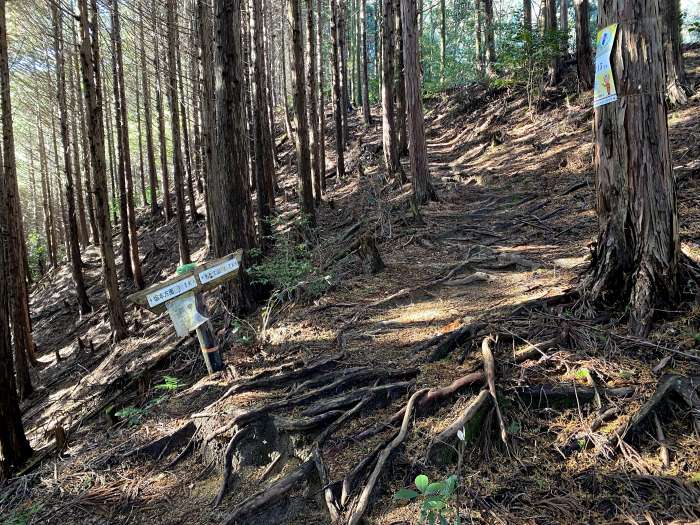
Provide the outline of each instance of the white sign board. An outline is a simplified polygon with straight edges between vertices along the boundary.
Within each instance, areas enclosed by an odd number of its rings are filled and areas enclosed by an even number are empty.
[[[188,293],[166,303],[167,310],[174,325],[178,336],[184,337],[209,320],[200,314],[197,309],[195,297],[193,293]]]
[[[233,258],[218,265],[199,272],[198,276],[202,284],[205,284],[221,277],[225,275],[233,272],[238,269],[239,265],[237,260]]]
[[[197,287],[197,283],[195,277],[187,277],[168,286],[160,289],[147,295],[148,304],[151,308],[171,300]]]

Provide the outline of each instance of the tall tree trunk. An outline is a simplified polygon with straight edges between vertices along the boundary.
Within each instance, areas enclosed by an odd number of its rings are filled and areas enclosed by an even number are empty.
[[[672,305],[678,300],[679,288],[678,260],[681,255],[679,239],[677,206],[668,134],[666,106],[664,96],[663,44],[658,2],[650,0],[602,0],[599,4],[599,23],[602,27],[625,19],[618,27],[611,60],[618,92],[626,94],[616,102],[595,109],[595,158],[597,170],[597,206],[599,233],[589,275],[584,283],[585,298],[594,304],[613,304],[628,306],[630,314],[629,325],[634,335],[646,335],[650,329],[655,307]]]
[[[335,126],[336,144],[336,173],[338,181],[345,176],[344,150],[343,107],[343,98],[340,43],[339,4],[339,0],[330,0],[332,9],[331,20],[332,53],[333,73],[333,99]]]
[[[569,33],[568,10],[568,0],[560,0],[560,20],[559,29],[561,33],[561,50],[562,58],[566,59],[568,55],[568,39]]]
[[[206,208],[206,236],[205,245],[208,253],[212,246],[212,222],[211,218],[212,202],[209,180],[211,175],[215,168],[214,161],[215,149],[216,117],[215,94],[213,32],[212,11],[208,3],[203,0],[197,0],[197,17],[198,35],[201,59],[202,81],[202,136],[204,163],[204,193]]]
[[[73,22],[72,27],[73,38],[76,43],[76,62],[75,66],[76,84],[76,92],[78,107],[81,142],[83,157],[84,176],[86,195],[85,194],[88,222],[90,227],[91,239],[91,243],[96,246],[99,244],[99,238],[97,222],[95,216],[95,212],[93,186],[92,181],[94,177],[90,157],[90,151],[86,121],[84,99],[84,94],[81,88],[80,55],[80,43],[75,30],[75,25]]]
[[[348,112],[351,107],[350,99],[349,95],[350,81],[348,74],[348,60],[347,37],[347,9],[346,0],[338,0],[338,41],[340,62],[342,98],[343,136],[343,148],[345,149],[348,139]]]
[[[170,191],[168,167],[164,109],[163,106],[163,81],[161,73],[161,68],[159,44],[160,25],[159,22],[159,12],[156,8],[156,1],[152,0],[152,11],[154,55],[154,59],[156,83],[156,103],[158,122],[159,146],[163,200],[163,209],[166,222],[170,221],[173,215]]]
[[[158,195],[157,186],[158,186],[154,144],[153,133],[150,88],[149,71],[147,66],[143,17],[143,15],[139,19],[140,57],[140,61],[142,73],[142,91],[143,95],[146,142],[146,148],[148,167],[148,171],[150,202],[150,212],[154,218],[160,214],[160,209],[157,196]]]
[[[484,68],[485,64],[484,55],[482,29],[482,0],[475,0],[475,68],[478,77],[482,77],[484,73]]]
[[[178,242],[180,259],[180,264],[188,264],[190,260],[190,251],[188,242],[185,216],[184,179],[184,173],[180,124],[180,111],[178,97],[178,86],[176,64],[176,41],[177,37],[176,18],[177,0],[168,0],[167,5],[168,62],[168,81],[169,101],[171,117],[171,134],[173,145],[174,184],[176,197]]]
[[[117,163],[116,178],[119,195],[118,199],[119,205],[119,214],[122,264],[125,281],[136,282],[131,261],[131,256],[126,179],[126,170],[131,170],[130,159],[126,154],[125,146],[127,143],[124,139],[124,133],[125,127],[122,123],[123,118],[122,105],[122,99],[120,93],[120,83],[124,81],[120,77],[117,54],[115,23],[116,0],[110,0],[112,16],[111,46],[112,58],[111,62],[112,68],[112,83],[114,102],[114,126],[117,136]]]
[[[401,14],[400,0],[394,0],[393,5],[393,12],[395,16],[395,38],[394,49],[395,55],[394,62],[395,72],[394,70],[395,90],[394,95],[396,100],[395,111],[395,121],[397,132],[397,145],[399,158],[405,157],[408,153],[408,136],[406,114],[407,110],[406,105],[406,94],[404,64],[404,47]]]
[[[90,128],[90,147],[94,176],[95,207],[99,232],[103,282],[106,291],[108,312],[114,341],[119,341],[129,336],[125,319],[123,305],[119,294],[112,239],[112,229],[109,214],[104,147],[104,132],[102,112],[102,86],[100,68],[93,65],[100,64],[98,15],[96,0],[91,0],[91,17],[89,22],[87,0],[79,0],[81,39],[81,65],[85,100]]]
[[[75,176],[75,193],[77,206],[78,236],[81,249],[87,248],[88,242],[88,234],[82,181],[80,159],[80,144],[78,138],[78,130],[76,102],[80,95],[75,88],[77,87],[73,63],[76,53],[70,53],[69,73],[70,84],[69,89],[71,94],[70,99],[70,107],[69,112],[71,117],[71,121],[70,125],[72,134],[71,138],[72,144],[74,172]]]
[[[244,254],[255,245],[255,229],[249,190],[249,181],[247,157],[247,142],[245,121],[243,70],[241,47],[240,18],[240,0],[214,0],[215,26],[214,64],[216,93],[216,132],[214,166],[209,178],[209,186],[211,206],[212,245],[215,256],[223,256],[239,248],[244,249]],[[237,287],[230,286],[227,291],[226,302],[240,310],[248,309],[251,301],[246,281],[242,279]]]
[[[483,0],[484,12],[485,40],[486,71],[488,76],[492,77],[496,75],[495,67],[497,58],[496,59],[494,25],[493,0]],[[545,0],[548,1],[555,1],[553,0]]]
[[[360,4],[360,35],[361,57],[361,78],[362,110],[364,122],[367,127],[371,126],[372,122],[369,99],[368,61],[367,36],[366,0],[359,0]]]
[[[136,73],[136,99],[137,121],[138,150],[139,166],[139,175],[141,203],[143,207],[147,207],[148,205],[145,176],[145,165],[143,145],[143,132],[141,112],[141,91],[139,87],[139,72],[137,68]]]
[[[112,13],[113,36],[117,63],[118,94],[120,101],[120,116],[123,163],[123,174],[125,182],[125,194],[127,218],[127,226],[129,238],[130,260],[134,284],[139,289],[144,288],[144,282],[141,267],[138,245],[138,233],[136,223],[136,214],[134,198],[134,187],[130,148],[128,117],[128,109],[126,99],[125,79],[119,9],[119,0],[111,0],[113,8]]]
[[[557,22],[557,17],[556,0],[544,0],[544,24],[545,22],[544,29],[545,36],[549,39],[553,38],[553,36],[558,29]],[[559,82],[560,72],[560,62],[558,54],[553,53],[548,68],[548,81],[550,85],[554,85]]]
[[[669,101],[671,105],[683,105],[687,103],[690,87],[683,63],[683,54],[681,38],[681,19],[680,0],[663,0],[661,4],[663,16],[663,40],[666,87]]]
[[[361,40],[362,36],[360,10],[361,8],[360,4],[362,0],[355,0],[354,5],[354,18],[355,22],[354,27],[354,74],[355,89],[354,92],[354,103],[357,108],[361,107],[362,103],[362,57]]]
[[[425,137],[422,99],[420,66],[418,60],[418,39],[416,6],[414,0],[401,0],[401,10],[405,72],[409,139],[411,146],[410,150],[411,176],[414,199],[420,204],[436,199],[436,195],[430,180],[427,163],[427,149]]]
[[[440,20],[440,80],[443,84],[445,82],[446,68],[446,9],[445,0],[440,0],[440,14],[439,12]]]
[[[382,48],[382,135],[385,166],[390,177],[395,177],[402,185],[406,181],[404,172],[399,160],[396,126],[395,121],[394,90],[394,52],[395,48],[394,41],[395,26],[394,5],[394,0],[384,0],[383,5]]]
[[[201,218],[197,210],[194,188],[192,158],[192,154],[189,131],[189,118],[186,100],[186,85],[183,79],[180,43],[179,18],[177,11],[175,19],[176,48],[177,78],[180,96],[180,110],[183,145],[185,160],[184,165],[185,169],[187,193],[187,199],[190,210],[190,219],[193,224],[197,223]]]
[[[54,232],[51,226],[51,205],[49,197],[49,182],[48,163],[46,149],[45,139],[40,119],[37,116],[38,141],[42,189],[43,216],[45,236],[46,240],[49,263],[52,268],[57,267],[57,259],[55,239],[53,235]]]
[[[193,123],[194,147],[194,176],[198,193],[203,196],[204,194],[204,179],[201,125],[201,112],[200,108],[201,90],[201,85],[199,63],[199,50],[197,18],[195,0],[189,0],[190,22],[189,59],[191,90],[191,98],[193,110],[193,114],[192,119]]]
[[[313,189],[316,204],[320,204],[322,191],[321,184],[322,173],[321,169],[319,150],[319,129],[317,89],[316,28],[316,23],[314,19],[315,0],[306,0],[307,6],[307,15],[306,48],[308,59],[306,73],[306,79],[310,136],[310,159],[312,171]]]
[[[112,111],[109,94],[107,94],[105,100],[105,122],[107,137],[107,149],[109,161],[109,167],[111,186],[111,191],[109,203],[113,222],[119,220],[116,206],[114,205],[116,197],[115,156],[114,137],[112,119]],[[106,72],[103,71],[103,74],[106,78]]]
[[[55,2],[51,2],[51,7],[53,22],[53,34],[55,57],[59,113],[59,124],[64,157],[64,170],[66,178],[66,185],[65,189],[67,206],[68,230],[68,239],[72,279],[75,286],[78,306],[81,316],[93,311],[86,292],[80,246],[73,180],[73,168],[71,156],[71,145],[68,121],[69,119],[67,103],[66,88],[65,58],[63,44],[63,23],[61,11]]]
[[[324,86],[324,67],[323,44],[324,27],[323,6],[322,0],[317,0],[317,11],[318,15],[317,34],[317,51],[316,55],[318,62],[318,85],[319,107],[319,163],[321,171],[321,190],[325,192],[326,186],[326,128]]]
[[[523,27],[525,31],[530,32],[532,31],[532,0],[523,0]]]
[[[287,66],[286,53],[287,49],[286,42],[286,24],[283,20],[280,34],[281,36],[281,47],[282,65],[281,63],[284,106],[285,128],[290,141],[295,140],[294,135],[294,130],[292,130],[288,101],[287,76]]]
[[[2,160],[3,168],[0,174],[0,199],[3,210],[0,214],[0,228],[4,229],[0,238],[6,238],[6,245],[0,247],[6,254],[5,264],[0,265],[6,274],[0,280],[7,282],[8,297],[2,299],[1,310],[9,306],[15,353],[20,359],[16,366],[18,382],[17,386],[20,399],[26,399],[33,391],[26,362],[36,364],[29,312],[26,267],[27,269],[27,254],[24,239],[24,225],[17,176],[9,69],[8,40],[4,0],[0,0],[0,107],[2,111]],[[4,419],[1,427],[7,423]]]
[[[301,9],[300,0],[287,0],[287,17],[288,23],[292,30],[292,48],[293,66],[291,70],[294,119],[296,130],[296,143],[297,165],[300,189],[300,197],[301,211],[306,217],[311,227],[315,227],[316,222],[312,183],[309,144],[309,126],[307,116],[306,99],[304,75],[304,46],[302,34]]]
[[[589,26],[589,0],[574,0],[576,40],[576,49],[577,67],[580,90],[585,91],[592,89],[594,77],[594,71],[592,55],[591,37]]]
[[[267,103],[266,94],[266,74],[264,61],[263,20],[262,0],[252,0],[252,10],[251,25],[254,74],[255,108],[255,174],[257,190],[257,203],[260,234],[260,246],[264,251],[270,246],[272,238],[272,226],[270,221],[274,208],[274,165],[272,153],[272,139],[266,108]]]
[[[9,312],[13,307],[11,300],[15,285],[14,272],[5,271],[0,280],[0,421],[0,482],[9,479],[13,470],[31,456],[32,450],[24,432],[17,394],[17,385],[14,372],[9,321]],[[17,247],[12,243],[17,239],[14,232],[15,222],[8,207],[8,198],[12,192],[12,175],[14,160],[14,150],[9,79],[8,47],[5,5],[5,0],[0,0],[0,78],[2,92],[1,99],[3,127],[3,157],[0,166],[0,267],[6,270],[13,267],[12,252],[17,252]],[[15,348],[19,347],[16,339]],[[9,175],[6,168],[10,169]]]

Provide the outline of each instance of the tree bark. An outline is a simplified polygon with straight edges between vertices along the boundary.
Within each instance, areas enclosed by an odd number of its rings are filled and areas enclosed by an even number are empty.
[[[66,86],[65,57],[63,45],[63,21],[61,11],[55,2],[51,2],[51,7],[53,23],[53,34],[57,84],[57,94],[59,110],[59,123],[63,152],[64,170],[66,178],[66,193],[68,228],[68,241],[70,252],[71,275],[75,286],[78,306],[81,315],[85,315],[93,310],[87,295],[84,279],[75,202],[75,197],[73,181],[73,166],[71,156],[71,144],[68,121],[69,119],[67,103]]]
[[[687,103],[689,94],[691,93],[690,86],[684,67],[681,37],[681,19],[680,0],[663,0],[662,4],[663,22],[663,39],[666,85],[668,99],[671,105],[683,105]]]
[[[475,0],[475,65],[477,77],[481,78],[484,73],[484,51],[483,46],[482,23],[482,10],[481,8],[482,0]]]
[[[352,106],[351,106],[349,94],[350,82],[348,74],[348,60],[347,37],[347,9],[346,0],[338,0],[338,42],[340,55],[340,61],[342,98],[343,136],[343,148],[346,147],[348,139],[348,113]]]
[[[50,266],[54,269],[57,265],[56,243],[53,234],[54,232],[51,226],[51,205],[49,197],[49,182],[48,163],[46,149],[45,139],[40,119],[37,117],[38,138],[42,191],[43,216],[45,237],[47,246],[47,252]]]
[[[319,109],[319,164],[321,172],[321,190],[325,192],[326,184],[326,158],[325,154],[326,142],[325,98],[324,89],[324,68],[323,45],[324,26],[323,21],[323,5],[322,0],[317,0],[317,12],[318,16],[317,31],[317,51],[316,55],[318,63],[317,69],[318,75],[318,79],[317,83],[318,87]]]
[[[335,125],[336,145],[336,153],[337,157],[336,166],[336,173],[339,181],[345,174],[344,151],[343,106],[342,73],[341,69],[339,25],[339,0],[330,0],[332,10],[331,23],[333,77],[333,98]]]
[[[159,17],[159,12],[156,8],[156,1],[152,0],[151,8],[152,12],[152,25],[154,52],[154,59],[156,83],[156,104],[158,120],[159,148],[160,156],[161,176],[163,199],[163,209],[166,223],[172,219],[172,206],[170,192],[167,153],[164,110],[163,105],[163,80],[161,74],[161,68],[159,42],[160,24],[158,23]]]
[[[532,32],[532,0],[523,0],[523,27],[525,31]]]
[[[0,197],[4,201],[0,206],[4,208],[0,225],[6,225],[0,233],[5,234],[6,244],[4,248],[7,263],[0,266],[4,269],[6,277],[0,279],[6,280],[8,297],[4,298],[0,310],[9,306],[15,354],[19,359],[16,365],[18,383],[17,386],[20,399],[25,399],[30,396],[33,390],[26,362],[36,363],[29,311],[26,269],[27,256],[24,238],[24,228],[17,176],[10,82],[7,26],[4,0],[0,0],[0,107],[2,111],[2,160],[3,168],[0,174],[2,190]],[[8,365],[11,369],[11,361],[7,360]],[[0,235],[0,243],[4,236]]]
[[[214,164],[208,183],[211,216],[212,244],[215,256],[223,256],[239,248],[246,252],[255,245],[255,231],[249,187],[244,99],[243,67],[241,50],[240,15],[240,0],[214,0],[215,26],[214,64],[216,93],[216,132]],[[242,279],[237,287],[231,286],[227,289],[226,301],[234,308],[245,311],[250,305],[250,297],[246,281]]]
[[[317,70],[316,47],[316,39],[317,33],[314,13],[315,5],[314,7],[315,0],[307,0],[307,13],[306,50],[308,58],[308,62],[306,72],[306,79],[310,136],[310,159],[312,170],[312,174],[314,198],[316,205],[320,204],[322,195],[321,180],[322,175],[320,162],[319,143],[319,126],[317,90]]]
[[[83,249],[87,248],[88,242],[88,233],[84,199],[80,160],[80,143],[78,139],[78,130],[76,102],[80,95],[76,89],[77,85],[75,75],[75,70],[73,66],[74,58],[75,53],[70,53],[71,60],[69,64],[69,74],[70,84],[69,89],[71,94],[69,111],[71,118],[70,126],[72,134],[71,139],[72,143],[74,174],[75,172],[75,192],[77,208],[78,232],[80,247]]]
[[[17,387],[13,365],[13,360],[9,322],[10,288],[13,284],[8,271],[0,280],[0,419],[2,423],[0,427],[0,482],[7,480],[11,476],[13,469],[19,466],[32,455],[32,451],[23,429],[22,418],[17,395]],[[5,159],[14,157],[11,152],[3,155],[3,161],[0,165],[0,268],[8,268],[10,264],[10,252],[17,249],[9,243],[13,236],[11,230],[13,226],[7,205],[7,197],[10,192],[9,180],[5,172]],[[5,0],[0,0],[0,78],[2,82],[3,128],[8,114],[4,105],[9,93],[9,85],[6,84],[9,79],[5,6]],[[3,153],[7,153],[7,141],[3,133]]]
[[[568,0],[560,0],[560,21],[559,28],[562,34],[561,37],[561,52],[564,59],[568,56],[568,37],[569,33],[568,10]]]
[[[264,61],[263,20],[262,0],[251,0],[252,4],[251,30],[253,43],[254,88],[255,118],[255,174],[257,190],[257,202],[261,249],[266,250],[272,243],[272,226],[270,221],[275,206],[273,185],[274,175],[274,169],[272,151],[272,137],[267,116],[266,81],[266,74]]]
[[[679,295],[678,264],[680,253],[677,207],[668,134],[664,87],[662,30],[658,2],[651,0],[604,0],[599,3],[599,24],[605,26],[620,20],[626,20],[618,28],[611,59],[617,90],[622,95],[618,101],[595,109],[595,157],[597,169],[597,210],[599,222],[599,233],[590,272],[583,284],[584,296],[590,303],[626,305],[630,312],[629,324],[631,332],[643,336],[650,330],[655,306],[675,304]]]
[[[160,208],[158,204],[157,191],[158,186],[153,136],[152,117],[149,72],[147,65],[146,54],[143,15],[139,20],[140,56],[142,88],[144,111],[144,123],[146,139],[146,155],[147,159],[150,201],[150,212],[154,218],[160,214]]]
[[[91,157],[94,173],[94,184],[96,217],[99,233],[103,281],[107,298],[107,306],[112,332],[112,338],[116,342],[126,338],[128,334],[123,305],[119,294],[112,239],[112,230],[109,213],[104,146],[104,131],[102,113],[102,88],[100,68],[93,65],[100,64],[99,41],[96,0],[90,0],[91,8],[91,18],[89,22],[87,0],[79,0],[81,39],[81,66],[85,100],[90,128],[89,136]]]
[[[309,126],[307,117],[306,98],[304,80],[304,54],[302,34],[301,11],[300,0],[287,0],[287,19],[292,31],[292,48],[293,66],[291,70],[294,119],[296,130],[296,144],[297,166],[300,188],[300,198],[301,210],[311,227],[315,227],[316,222],[311,173],[309,143]]]
[[[544,0],[544,32],[546,37],[553,38],[553,36],[558,29],[557,22],[557,17],[556,0]],[[558,54],[554,52],[548,67],[548,82],[550,85],[554,85],[558,83],[560,75],[560,63]]]
[[[169,101],[171,117],[171,134],[173,145],[174,184],[176,197],[178,245],[181,265],[188,264],[191,260],[185,219],[184,174],[180,122],[180,112],[178,94],[178,83],[176,65],[176,43],[177,35],[176,18],[177,0],[168,0],[167,7],[168,60],[168,79]]]
[[[212,246],[212,229],[211,218],[212,200],[209,188],[209,180],[214,168],[214,150],[216,127],[215,89],[214,84],[213,33],[212,12],[208,3],[203,0],[197,0],[197,20],[199,44],[200,48],[202,77],[202,137],[204,164],[204,195],[206,207],[206,248],[208,253]]]
[[[395,177],[401,185],[406,181],[404,172],[399,160],[396,126],[395,121],[394,90],[394,37],[395,29],[394,0],[384,0],[383,5],[382,48],[382,135],[385,166],[390,177]]]
[[[593,88],[594,72],[592,53],[591,38],[589,26],[589,0],[574,0],[575,15],[576,47],[577,68],[580,90],[584,92]]]
[[[361,83],[362,105],[363,118],[366,126],[370,127],[372,123],[369,99],[368,55],[367,42],[367,27],[366,4],[366,0],[359,0],[360,4],[360,34],[361,56]]]
[[[407,111],[404,63],[404,45],[402,25],[400,0],[394,0],[393,5],[393,11],[395,18],[395,45],[394,49],[395,55],[394,64],[395,70],[394,74],[395,84],[395,123],[397,131],[397,146],[399,158],[405,157],[408,153]]]
[[[493,0],[483,0],[484,10],[485,42],[486,71],[488,76],[492,77],[496,75],[495,67],[497,58],[495,48]],[[553,0],[545,0],[548,1],[555,1]]]
[[[431,200],[436,200],[436,195],[430,180],[427,163],[427,149],[425,137],[422,99],[420,67],[418,61],[417,13],[414,0],[401,0],[401,10],[405,72],[409,139],[411,146],[410,150],[411,176],[414,197],[417,203],[421,204]]]
[[[143,132],[141,106],[141,91],[139,87],[139,72],[137,68],[136,73],[136,90],[137,130],[138,144],[139,172],[139,176],[141,199],[141,203],[143,207],[148,207],[148,201],[145,177],[145,166],[143,142]]]
[[[446,65],[446,9],[445,0],[440,0],[440,10],[439,14],[440,18],[440,79],[441,83],[445,83]]]

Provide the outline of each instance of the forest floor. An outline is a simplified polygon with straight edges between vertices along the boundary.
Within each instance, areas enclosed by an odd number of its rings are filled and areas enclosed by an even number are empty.
[[[31,308],[41,364],[33,373],[38,392],[23,406],[25,423],[39,462],[1,489],[0,514],[3,523],[222,523],[228,520],[244,523],[329,524],[328,499],[347,517],[353,511],[383,448],[397,435],[401,414],[386,424],[416,390],[430,388],[435,403],[417,403],[405,438],[382,468],[365,514],[368,524],[418,524],[419,504],[397,504],[391,497],[420,473],[441,481],[457,470],[454,438],[446,447],[434,439],[469,408],[476,414],[467,424],[458,489],[448,508],[460,510],[463,523],[698,523],[700,512],[700,419],[683,398],[653,394],[671,375],[700,376],[700,310],[689,308],[667,314],[647,340],[628,337],[621,314],[585,318],[575,296],[567,293],[585,269],[596,233],[591,140],[592,95],[551,94],[531,114],[523,91],[471,86],[436,95],[425,102],[429,164],[440,201],[422,207],[422,222],[409,210],[410,184],[400,187],[385,178],[381,160],[381,123],[366,131],[353,115],[345,179],[337,180],[329,168],[328,187],[319,215],[310,277],[276,306],[263,335],[260,330],[262,309],[244,319],[231,318],[217,301],[209,305],[228,367],[226,372],[207,377],[195,337],[178,339],[168,318],[130,308],[128,315],[133,338],[111,345],[104,306],[82,319],[77,318],[68,269],[55,270],[33,288]],[[687,105],[669,115],[684,252],[700,260],[700,96],[696,93]],[[145,282],[154,283],[174,274],[177,262],[175,225],[153,222],[144,212],[139,223]],[[488,394],[479,393],[484,384],[482,341],[491,333],[495,378],[507,445],[502,442],[498,414]],[[377,274],[366,273],[356,251],[364,235],[373,236],[386,267]],[[279,242],[295,244],[296,198],[280,198]],[[97,250],[84,251],[92,304],[104,305]],[[285,195],[294,195],[295,177],[287,151],[280,151],[279,180]],[[233,472],[220,504],[211,505],[220,489],[227,448],[233,454]],[[205,258],[202,224],[189,226],[195,261]],[[687,70],[700,89],[700,49],[687,52]],[[246,499],[262,489],[281,496],[256,508]],[[306,466],[315,441],[325,429],[328,434],[318,447],[320,461]],[[66,447],[55,450],[57,425],[68,432]],[[299,475],[285,492],[277,482],[289,474]],[[334,163],[332,139],[328,145],[328,166]],[[231,423],[236,416],[243,431],[237,435]],[[351,489],[344,498],[341,480]]]

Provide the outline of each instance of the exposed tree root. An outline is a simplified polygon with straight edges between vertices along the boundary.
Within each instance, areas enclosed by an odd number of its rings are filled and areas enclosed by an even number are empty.
[[[687,377],[673,374],[663,376],[656,390],[649,400],[646,401],[628,422],[620,427],[613,435],[623,440],[637,431],[646,418],[656,411],[669,394],[674,393],[678,395],[688,405],[691,410],[691,415],[695,432],[700,436],[700,397],[697,392],[700,387],[700,377],[696,376]]]
[[[250,428],[249,426],[245,426],[234,433],[225,451],[223,475],[221,485],[213,503],[213,507],[217,507],[225,495],[231,477],[233,454],[237,443],[243,438],[245,434]]]
[[[356,405],[327,427],[314,441],[307,459],[297,468],[268,487],[258,492],[235,507],[224,521],[225,525],[232,525],[238,523],[251,523],[248,521],[241,521],[241,519],[249,516],[282,497],[295,487],[299,482],[308,479],[315,469],[318,454],[321,446],[329,436],[333,434],[340,426],[353,417],[372,399],[371,395],[363,398]]]
[[[491,345],[496,342],[490,335],[482,341],[482,353],[484,365],[484,369],[486,376],[488,389],[491,395],[499,424],[500,432],[500,436],[503,443],[508,447],[507,433],[503,418],[500,409],[497,396],[495,384],[495,362],[491,348]]]
[[[423,414],[434,406],[440,402],[449,398],[465,387],[477,384],[482,385],[485,379],[485,374],[481,371],[476,371],[466,375],[454,381],[449,385],[428,390],[417,402],[416,409],[416,414]],[[391,428],[404,417],[406,408],[404,407],[389,418],[386,422],[375,425],[361,432],[353,437],[354,442],[361,441],[377,434],[388,428]]]
[[[555,385],[519,386],[513,388],[511,392],[520,397],[529,397],[535,404],[532,408],[540,408],[554,404],[570,404],[576,407],[576,402],[588,402],[593,401],[596,395],[596,389],[590,387],[574,386],[566,384],[559,384]],[[636,390],[631,387],[598,389],[598,391],[603,397],[612,398],[624,398],[632,396]]]
[[[480,391],[476,398],[472,400],[464,411],[444,430],[432,439],[427,448],[425,456],[426,462],[430,462],[436,455],[436,449],[440,446],[445,446],[452,447],[452,443],[454,442],[458,432],[468,426],[476,418],[480,415],[491,405],[493,398],[488,390],[486,389]]]
[[[378,457],[374,468],[367,482],[354,503],[346,514],[348,525],[357,525],[365,512],[369,504],[369,499],[384,465],[392,452],[403,442],[406,437],[414,405],[419,398],[428,392],[428,389],[423,389],[414,393],[409,400],[406,406],[402,424],[398,434],[380,453]]]

